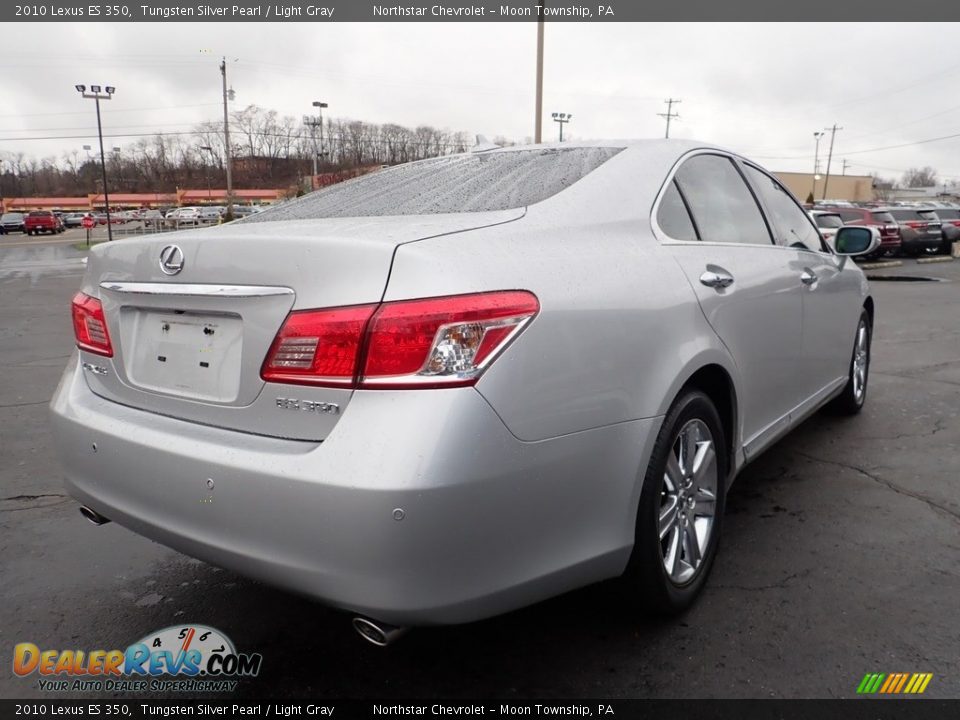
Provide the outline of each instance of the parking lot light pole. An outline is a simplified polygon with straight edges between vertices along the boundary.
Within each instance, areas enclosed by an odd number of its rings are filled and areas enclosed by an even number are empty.
[[[815,144],[814,169],[813,172],[813,183],[811,193],[811,197],[815,199],[816,189],[815,185],[818,178],[819,156],[819,145],[820,139],[824,134],[824,132],[814,132]]]
[[[559,124],[559,142],[563,142],[563,128],[564,124],[569,123],[572,119],[572,114],[554,112],[552,115],[553,120]]]
[[[210,167],[210,163],[206,161],[204,163],[207,188],[208,192],[208,205],[211,200]],[[200,146],[199,149],[209,153],[212,161],[214,156],[213,153],[213,148],[210,146]]]
[[[85,99],[94,99],[96,106],[97,126],[100,152],[104,199],[107,224],[108,241],[112,241],[112,229],[107,181],[107,177],[100,108],[100,100],[110,100],[115,92],[115,87],[109,85],[102,89],[100,85],[91,85],[89,94],[85,85],[79,84],[74,87]]]

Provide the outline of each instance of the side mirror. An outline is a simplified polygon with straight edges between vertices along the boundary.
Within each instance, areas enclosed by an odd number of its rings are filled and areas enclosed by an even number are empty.
[[[838,229],[833,241],[836,254],[843,256],[858,256],[873,253],[879,248],[881,242],[879,232],[874,228],[863,226],[845,226]]]

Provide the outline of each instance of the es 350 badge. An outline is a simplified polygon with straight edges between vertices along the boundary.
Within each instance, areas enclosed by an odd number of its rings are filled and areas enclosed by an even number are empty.
[[[233,691],[239,678],[256,676],[261,670],[262,656],[258,653],[239,653],[230,639],[217,629],[203,625],[171,626],[150,634],[122,650],[41,649],[34,643],[26,642],[17,644],[14,649],[13,669],[16,676],[27,677],[35,673],[39,676],[38,689],[54,691],[67,690],[73,691],[136,690]]]

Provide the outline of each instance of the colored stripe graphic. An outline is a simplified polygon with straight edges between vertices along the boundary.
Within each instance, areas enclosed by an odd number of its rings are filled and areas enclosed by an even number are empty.
[[[866,673],[857,688],[857,694],[923,694],[933,677],[932,673]]]

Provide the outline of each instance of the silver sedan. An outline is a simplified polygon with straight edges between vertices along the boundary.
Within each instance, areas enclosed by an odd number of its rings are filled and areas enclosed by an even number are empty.
[[[849,415],[860,411],[866,395],[874,308],[866,279],[849,257],[875,251],[876,235],[863,227],[840,227],[830,247],[792,195],[760,166],[727,151],[697,143],[672,140],[549,145],[480,151],[394,167],[328,188],[228,225],[101,244],[94,249],[72,312],[78,348],[52,401],[52,424],[70,492],[95,524],[111,520],[180,551],[316,598],[356,614],[355,626],[367,639],[385,645],[406,625],[465,622],[507,611],[606,578],[623,576],[623,591],[654,612],[680,612],[698,596],[715,558],[728,486],[743,467],[803,419],[824,406]]]

